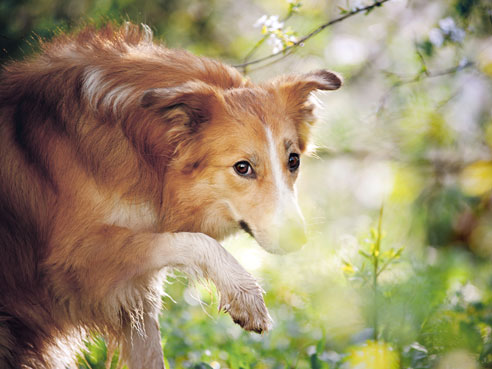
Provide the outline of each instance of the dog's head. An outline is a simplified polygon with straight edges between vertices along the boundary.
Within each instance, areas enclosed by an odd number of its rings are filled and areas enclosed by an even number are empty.
[[[188,220],[179,226],[177,230],[204,232],[215,238],[221,238],[241,228],[255,238],[259,244],[269,252],[283,253],[299,249],[306,241],[304,220],[297,203],[295,184],[300,168],[301,156],[308,146],[310,125],[314,122],[313,107],[308,100],[310,93],[315,90],[335,90],[341,86],[341,79],[332,72],[321,70],[303,75],[284,76],[261,85],[224,90],[199,81],[193,81],[177,87],[148,90],[143,96],[142,105],[160,115],[169,127],[166,137],[175,147],[167,172],[169,180],[165,190],[165,197],[181,215],[171,214],[167,217],[169,223],[183,217]]]

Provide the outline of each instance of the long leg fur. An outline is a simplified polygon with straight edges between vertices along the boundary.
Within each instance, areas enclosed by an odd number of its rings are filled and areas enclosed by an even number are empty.
[[[74,257],[63,260],[50,260],[53,264],[64,268],[77,277],[85,296],[92,296],[93,301],[106,301],[100,305],[105,322],[112,321],[116,331],[120,325],[129,323],[119,321],[121,309],[125,309],[131,318],[126,332],[125,355],[132,369],[141,368],[141,363],[152,363],[151,368],[161,366],[160,337],[156,320],[156,314],[159,303],[159,296],[154,296],[154,301],[148,301],[147,286],[149,285],[147,276],[152,276],[164,268],[177,268],[194,277],[211,280],[216,286],[221,296],[220,304],[232,317],[235,321],[246,329],[261,332],[269,328],[271,321],[262,296],[263,291],[256,281],[217,241],[201,233],[135,233],[125,228],[105,225],[97,230],[91,230],[90,237],[75,242],[76,247],[71,251]],[[67,265],[67,260],[78,260],[78,265]],[[89,301],[92,311],[94,305]]]

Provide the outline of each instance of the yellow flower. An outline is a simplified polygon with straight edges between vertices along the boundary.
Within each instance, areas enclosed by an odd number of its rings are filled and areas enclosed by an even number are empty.
[[[382,342],[368,341],[361,345],[351,348],[346,360],[350,369],[395,369],[399,368],[399,355],[389,344]]]
[[[347,262],[343,262],[342,270],[344,274],[351,275],[355,273],[355,269],[354,269],[353,265]]]
[[[478,161],[469,165],[465,168],[461,174],[461,185],[465,193],[469,195],[475,196],[479,196],[485,194],[491,190],[492,190],[492,162],[488,161]]]

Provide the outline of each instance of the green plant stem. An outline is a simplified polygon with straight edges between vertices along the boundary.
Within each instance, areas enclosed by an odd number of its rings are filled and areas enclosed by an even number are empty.
[[[377,235],[375,246],[373,253],[373,295],[373,303],[374,301],[373,310],[373,320],[374,336],[374,340],[377,341],[379,335],[378,296],[378,277],[380,273],[379,268],[379,264],[380,250],[382,234],[381,235],[382,229],[383,204],[380,209],[378,224]]]
[[[397,256],[393,256],[387,260],[377,272],[377,276],[379,276],[391,263],[391,262],[397,258]]]
[[[373,300],[374,304],[373,309],[373,318],[374,336],[374,340],[377,341],[378,339],[379,332],[377,331],[379,330],[378,323],[379,318],[378,315],[378,272],[377,274],[378,266],[378,259],[376,256],[374,261],[373,278],[373,295],[374,293]]]

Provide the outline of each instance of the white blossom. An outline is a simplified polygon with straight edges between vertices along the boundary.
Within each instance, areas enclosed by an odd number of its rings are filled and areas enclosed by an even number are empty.
[[[258,27],[265,27],[268,32],[272,32],[283,29],[284,25],[284,23],[279,21],[279,15],[275,15],[269,16],[264,15],[258,19],[253,26]]]
[[[460,28],[457,27],[451,31],[450,36],[451,40],[455,42],[460,43],[464,40],[466,34],[464,30]]]
[[[480,301],[482,297],[482,294],[480,290],[475,286],[469,282],[467,284],[463,286],[461,290],[463,297],[464,301],[468,303],[472,303]]]
[[[464,40],[466,33],[464,30],[457,26],[455,22],[451,17],[446,17],[448,18],[441,19],[439,22],[439,26],[442,32],[445,36],[449,37],[450,40],[454,42],[460,43]]]
[[[437,28],[434,28],[430,30],[429,35],[429,39],[432,44],[437,47],[443,46],[442,45],[444,41],[444,36],[441,30]]]
[[[441,19],[439,22],[439,26],[441,29],[445,34],[449,34],[452,30],[456,28],[456,25],[454,21],[451,17],[446,17],[448,18]]]
[[[271,34],[267,41],[270,46],[272,46],[272,52],[275,53],[276,53],[284,49],[284,44],[282,40],[274,34]]]
[[[352,2],[351,10],[352,12],[357,11],[365,7],[365,5],[363,1],[361,0],[356,0]]]
[[[459,67],[462,68],[466,66],[469,62],[469,60],[465,57],[464,57],[460,60],[459,65]]]
[[[256,28],[261,27],[263,26],[267,19],[267,15],[265,15],[261,16],[254,24],[255,29]]]

